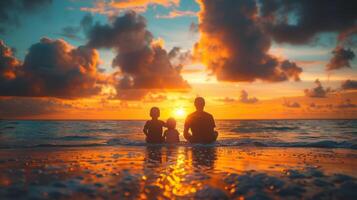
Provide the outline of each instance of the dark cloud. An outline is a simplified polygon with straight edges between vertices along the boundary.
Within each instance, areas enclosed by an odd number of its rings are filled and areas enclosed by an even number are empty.
[[[357,90],[357,81],[355,80],[347,80],[343,82],[342,81],[341,88],[344,90]]]
[[[0,61],[1,65],[0,92],[0,96],[17,96],[40,97],[75,98],[86,97],[97,94],[101,91],[101,87],[97,85],[100,75],[97,71],[99,59],[99,55],[96,50],[83,46],[76,48],[71,46],[63,40],[53,40],[46,38],[42,38],[39,43],[34,44],[30,47],[23,63],[21,63],[14,58],[8,48],[1,42],[0,48],[1,49]]]
[[[356,104],[352,103],[353,102],[349,99],[344,100],[346,101],[339,103],[341,104],[336,105],[336,108],[344,109],[351,108],[356,108],[357,106]]]
[[[330,70],[339,69],[345,67],[350,67],[349,61],[356,57],[351,49],[347,49],[343,46],[348,45],[353,46],[357,35],[356,21],[357,19],[357,4],[352,0],[347,0],[343,1],[337,0],[331,0],[327,1],[321,0],[316,0],[312,1],[308,0],[262,0],[261,3],[261,18],[266,31],[273,37],[274,41],[278,42],[294,44],[306,44],[314,41],[321,33],[332,32],[338,34],[337,41],[338,45],[333,51],[333,56],[325,69]]]
[[[229,97],[225,97],[223,98],[218,98],[215,100],[220,101],[226,103],[230,103],[237,102],[237,99]]]
[[[4,33],[8,27],[8,26],[15,25],[20,25],[20,23],[19,16],[22,14],[26,14],[33,13],[40,8],[44,6],[50,5],[52,2],[52,0],[4,0],[0,1],[0,33]]]
[[[144,100],[144,102],[150,103],[154,103],[161,102],[167,100],[167,96],[165,95],[160,94],[156,95],[152,94],[150,94],[146,96]]]
[[[345,49],[341,47],[338,47],[332,51],[333,56],[330,60],[328,64],[326,66],[327,70],[334,70],[346,67],[350,68],[350,61],[354,59],[355,57],[355,56],[354,52],[350,49]]]
[[[265,29],[258,15],[258,4],[254,1],[230,0],[215,1],[209,0],[200,0],[201,10],[199,14],[199,28],[201,35],[200,41],[195,46],[195,55],[203,61],[212,72],[216,75],[218,80],[225,81],[254,81],[258,79],[271,82],[285,81],[290,79],[299,80],[299,75],[303,70],[294,63],[287,60],[281,60],[268,53],[272,42],[271,37]]]
[[[290,102],[286,100],[284,100],[283,105],[284,106],[290,108],[299,108],[302,106],[297,102]]]
[[[72,108],[70,104],[66,104],[60,101],[55,99],[33,98],[24,98],[12,97],[10,98],[0,98],[0,118],[9,118],[28,117],[32,117],[38,115],[55,113],[61,111]]]
[[[329,88],[324,88],[319,80],[320,79],[316,79],[315,83],[316,85],[317,86],[311,89],[305,89],[304,92],[307,97],[320,98],[324,98],[328,95],[327,94],[331,92],[331,89]]]
[[[170,57],[166,50],[159,43],[154,41],[153,36],[147,29],[145,18],[133,12],[127,12],[127,13],[114,19],[113,23],[103,25],[98,23],[94,25],[92,29],[88,34],[88,42],[87,46],[98,48],[112,48],[116,50],[117,54],[112,63],[113,67],[119,68],[120,74],[117,85],[118,97],[121,98],[125,90],[131,90],[129,93],[139,97],[143,91],[166,89],[185,89],[189,88],[188,83],[180,76],[181,67],[175,67],[170,61]]]
[[[11,79],[15,78],[16,75],[15,74],[17,70],[20,65],[20,61],[16,58],[14,57],[13,52],[11,49],[12,48],[7,47],[3,41],[1,39],[0,41],[0,80],[3,79]]]
[[[309,107],[315,109],[324,109],[324,108],[328,109],[332,109],[333,107],[333,105],[331,104],[320,104],[313,103],[309,104]]]
[[[314,37],[323,32],[335,32],[341,34],[349,32],[356,25],[357,13],[357,5],[354,0],[347,0],[343,1],[337,0],[331,0],[327,1],[323,0],[268,0],[261,0],[261,15],[269,32],[277,42],[284,42],[292,44],[304,44],[310,42]]]
[[[258,99],[255,97],[249,97],[248,93],[244,90],[241,90],[241,93],[239,98],[239,102],[244,103],[250,104],[258,102]]]
[[[227,103],[240,102],[240,103],[251,104],[257,103],[259,100],[255,97],[249,97],[249,95],[247,91],[243,90],[241,90],[239,98],[226,97],[222,98],[218,98],[215,100]]]
[[[71,39],[77,40],[81,40],[81,37],[77,34],[79,34],[81,29],[80,28],[80,27],[71,26],[67,26],[63,28],[62,27],[62,32],[60,34],[61,36]]]
[[[219,1],[205,0],[198,0],[201,7],[199,15],[199,22],[200,40],[195,46],[195,55],[202,60],[218,79],[222,81],[254,81],[258,79],[272,82],[288,80],[288,79],[299,80],[299,76],[302,70],[294,63],[290,61],[289,67],[282,67],[283,60],[277,58],[270,54],[269,51],[272,42],[276,42],[287,43],[295,45],[300,45],[312,43],[323,33],[334,33],[338,35],[336,39],[339,46],[353,46],[356,40],[357,32],[356,24],[357,16],[357,4],[352,0],[341,1],[337,0],[326,1],[322,0],[253,0],[249,1],[243,0],[223,0]],[[344,52],[340,51],[335,52],[335,58],[337,54],[340,59],[332,58],[332,61],[338,61],[338,63],[334,62],[329,68],[338,68],[344,66],[348,66],[348,62],[351,58],[351,53],[346,51]]]
[[[88,14],[82,18],[82,19],[79,26],[67,26],[63,28],[62,27],[62,32],[59,34],[70,39],[78,40],[82,40],[80,33],[83,32],[86,36],[91,29],[93,25],[93,19],[92,15]]]
[[[170,61],[174,67],[181,67],[184,65],[191,63],[193,60],[194,59],[192,54],[191,51],[181,51],[183,50],[179,47],[174,47],[169,51],[168,56],[170,60]]]

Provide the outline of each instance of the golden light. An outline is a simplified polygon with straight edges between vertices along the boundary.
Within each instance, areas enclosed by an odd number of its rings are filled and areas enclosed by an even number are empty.
[[[186,113],[186,111],[182,108],[176,108],[173,113],[175,117],[180,118],[181,118],[185,117]]]

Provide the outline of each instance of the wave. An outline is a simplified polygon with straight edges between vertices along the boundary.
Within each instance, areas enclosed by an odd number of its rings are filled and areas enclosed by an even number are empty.
[[[87,136],[82,136],[75,135],[71,136],[66,136],[57,138],[55,139],[64,140],[70,141],[83,140],[90,140],[97,139],[97,137]]]
[[[357,144],[355,143],[345,141],[339,142],[327,140],[315,142],[283,142],[269,141],[249,139],[241,139],[237,140],[224,140],[218,141],[212,144],[192,144],[182,141],[174,146],[192,147],[196,146],[217,147],[239,147],[243,148],[250,147],[261,147],[288,148],[286,147],[295,148],[325,148],[332,149],[336,148],[347,149],[352,149],[357,150]],[[172,146],[172,144],[148,144],[142,141],[134,141],[126,139],[112,139],[104,143],[75,144],[42,144],[18,146],[0,146],[0,149],[15,148],[23,148],[46,147],[93,147],[106,146],[110,147],[121,146],[136,146],[140,147],[151,146]]]
[[[295,147],[316,148],[336,148],[353,149],[357,149],[357,144],[355,143],[344,141],[338,142],[336,141],[326,140],[314,142],[295,142],[267,141],[263,140],[247,139],[241,139],[239,140],[229,140],[217,141],[217,144],[218,142],[220,146],[238,146],[245,147],[243,146],[264,147]]]
[[[299,127],[280,126],[264,126],[260,127],[254,126],[239,126],[239,127],[231,129],[232,132],[243,133],[251,133],[268,132],[275,131],[279,132],[290,131],[299,130]]]
[[[112,133],[110,132],[116,131],[111,128],[92,128],[90,129],[83,129],[79,131],[82,133],[92,133],[103,132],[107,132]]]

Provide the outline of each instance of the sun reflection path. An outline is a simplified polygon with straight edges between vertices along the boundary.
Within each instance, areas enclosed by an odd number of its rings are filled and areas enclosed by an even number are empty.
[[[172,165],[169,165],[160,175],[155,184],[165,191],[163,193],[164,196],[169,197],[173,195],[181,197],[186,196],[190,194],[192,194],[196,192],[197,188],[194,187],[192,183],[191,183],[186,179],[186,175],[188,175],[188,172],[187,165],[189,162],[186,152],[183,148],[179,148],[177,151],[177,155],[176,160],[170,161],[167,163],[172,163]]]

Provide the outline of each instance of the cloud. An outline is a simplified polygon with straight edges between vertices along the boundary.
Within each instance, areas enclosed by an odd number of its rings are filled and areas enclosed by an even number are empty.
[[[316,87],[315,87],[311,89],[305,89],[304,92],[307,97],[320,98],[324,98],[328,95],[327,94],[331,92],[331,89],[329,88],[324,89],[326,88],[324,88],[319,80],[320,79],[316,79],[315,81]]]
[[[93,13],[97,13],[109,16],[116,16],[121,13],[124,12],[131,10],[137,12],[145,12],[150,5],[154,6],[158,5],[166,7],[176,7],[180,4],[180,0],[118,0],[108,1],[96,0],[94,4],[94,7],[82,7],[81,10]]]
[[[178,67],[180,68],[185,65],[192,63],[192,62],[194,59],[192,54],[191,51],[187,50],[188,51],[181,51],[183,50],[179,47],[174,47],[169,51],[168,56],[170,60],[170,61],[174,67]]]
[[[7,46],[2,42],[0,42],[0,61],[1,65],[0,88],[0,96],[16,96],[39,97],[77,98],[90,96],[98,94],[102,89],[98,84],[101,77],[97,70],[99,62],[99,55],[96,50],[83,46],[75,48],[62,40],[54,40],[46,38],[42,38],[39,43],[34,44],[29,49],[23,63],[17,60]]]
[[[303,0],[272,0],[268,1],[261,1],[261,10],[262,20],[264,20],[264,24],[269,32],[277,42],[284,42],[292,44],[305,44],[312,41],[314,37],[323,32],[335,32],[342,34],[350,31],[355,25],[355,21],[357,17],[357,13],[355,11],[355,1],[351,0],[342,1],[338,0],[321,1],[319,0],[315,1]]]
[[[33,13],[40,8],[46,6],[50,5],[52,2],[52,0],[12,0],[8,1],[0,1],[0,33],[5,33],[5,32],[9,25],[11,26],[16,25],[20,25],[19,15],[26,14],[31,14]]]
[[[171,11],[168,14],[164,15],[156,15],[156,18],[166,19],[170,19],[175,18],[187,16],[189,17],[193,17],[197,16],[197,13],[196,12],[187,10],[188,11],[177,10],[175,9]]]
[[[63,103],[62,101],[56,99],[42,98],[24,98],[12,97],[10,98],[0,98],[0,118],[7,118],[28,117],[32,117],[38,115],[45,114],[49,114],[63,111],[71,108],[70,104]]]
[[[240,103],[251,104],[257,103],[259,100],[255,97],[249,97],[248,93],[244,90],[241,90],[240,95],[240,97],[238,98],[226,97],[222,98],[218,98],[215,100],[227,103],[240,102]]]
[[[286,43],[298,45],[312,43],[320,34],[329,32],[338,34],[337,41],[337,46],[333,51],[334,54],[326,68],[328,70],[339,69],[345,67],[349,67],[349,61],[355,57],[351,49],[346,49],[342,46],[349,45],[354,46],[351,39],[357,34],[356,22],[357,14],[354,9],[356,4],[353,0],[340,1],[338,0],[323,1],[295,0],[272,0],[270,1],[261,1],[261,15],[262,23],[266,30],[273,38],[273,40],[279,43]]]
[[[167,100],[167,96],[162,94],[154,95],[155,94],[150,94],[146,96],[144,100],[144,102],[150,103],[154,103],[161,102]]]
[[[352,103],[350,99],[345,99],[345,101],[340,103],[341,104],[336,105],[336,108],[344,109],[351,108],[356,108],[357,106],[357,105]]]
[[[220,101],[226,103],[230,103],[237,102],[237,99],[229,97],[225,97],[223,98],[218,98],[215,100]]]
[[[249,97],[248,93],[244,90],[241,90],[241,93],[239,98],[239,102],[244,103],[250,104],[258,102],[258,99],[255,97]]]
[[[325,108],[328,109],[332,109],[333,107],[333,105],[331,104],[320,104],[313,103],[309,104],[309,107],[315,109],[321,109]]]
[[[281,60],[268,53],[272,42],[271,37],[263,27],[260,19],[257,15],[258,9],[258,4],[254,1],[228,0],[217,1],[199,0],[201,10],[199,13],[199,22],[200,40],[195,46],[195,56],[199,58],[220,81],[232,81],[251,82],[257,79],[270,82],[285,81],[291,79],[297,81],[302,70],[294,62],[287,60]]]
[[[297,102],[290,102],[285,100],[284,99],[283,106],[290,108],[299,108],[302,106]]]
[[[350,68],[350,61],[354,59],[355,57],[355,56],[354,52],[350,49],[345,49],[341,47],[337,47],[331,52],[333,53],[333,57],[331,58],[329,62],[326,66],[327,70],[334,70],[346,67]]]
[[[342,81],[341,88],[344,90],[357,90],[357,81],[355,80],[347,80],[343,82]]]
[[[0,42],[0,80],[3,79],[7,79],[7,80],[15,78],[17,69],[20,65],[20,61],[15,57],[14,56],[12,50],[8,47],[5,44],[1,39]]]
[[[175,66],[171,63],[170,59],[177,55],[177,49],[170,56],[160,43],[154,41],[152,33],[147,30],[145,18],[133,12],[128,12],[122,16],[117,17],[111,24],[98,24],[94,25],[92,30],[88,33],[88,42],[87,46],[95,48],[102,48],[115,49],[117,54],[112,62],[113,68],[118,68],[120,72],[116,78],[118,82],[116,86],[119,98],[133,97],[134,96],[141,98],[144,91],[157,90],[185,90],[189,88],[188,83],[184,80],[180,74],[181,70],[181,66]],[[123,93],[129,93],[124,95]]]
[[[78,40],[82,40],[82,39],[79,34],[82,30],[85,33],[83,34],[88,34],[88,31],[92,28],[93,24],[93,19],[92,15],[88,14],[82,18],[82,19],[79,26],[67,26],[63,28],[62,29],[62,33],[61,31],[60,35],[66,37],[70,39]]]

